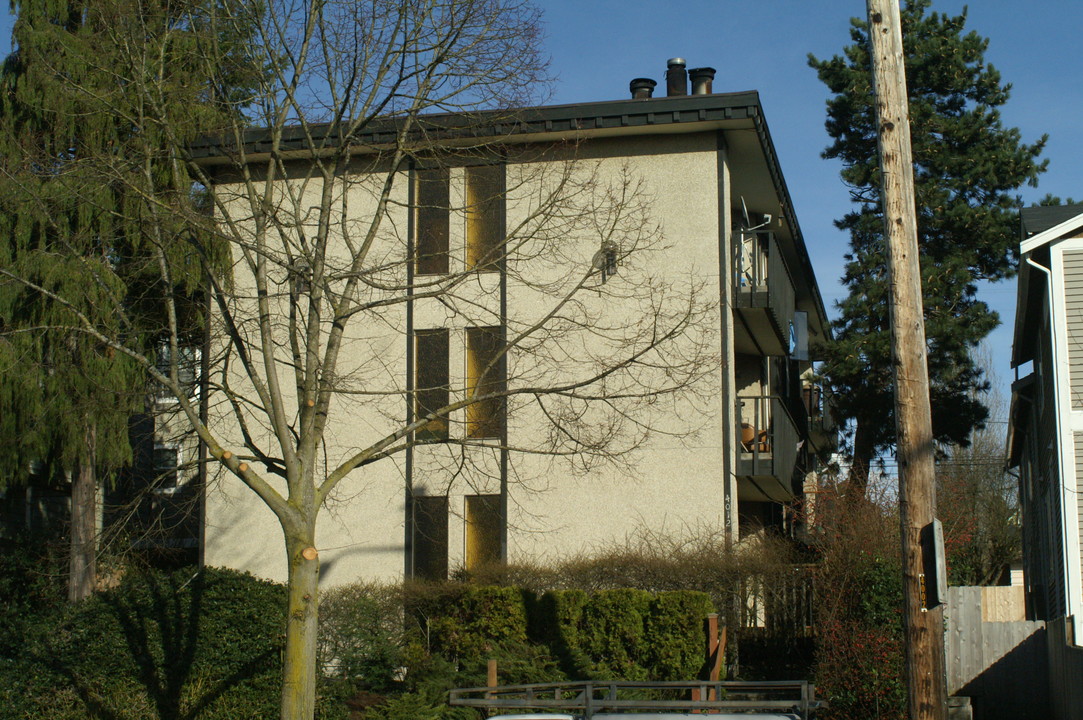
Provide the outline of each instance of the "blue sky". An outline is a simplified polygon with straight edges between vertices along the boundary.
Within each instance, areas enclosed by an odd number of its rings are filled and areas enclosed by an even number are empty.
[[[545,12],[547,50],[552,60],[551,103],[569,103],[624,98],[632,77],[662,78],[667,57],[685,57],[690,67],[711,66],[719,69],[713,88],[718,92],[758,90],[829,312],[844,293],[838,282],[848,238],[834,228],[831,221],[845,213],[849,205],[847,190],[838,178],[838,165],[819,158],[829,139],[824,129],[826,90],[806,63],[809,52],[822,58],[838,53],[849,40],[849,17],[866,13],[864,2],[829,0],[687,0],[681,3],[633,0],[549,0],[537,2]],[[1057,1],[1021,3],[1011,0],[987,0],[970,4],[968,27],[991,39],[986,57],[1013,86],[1012,98],[1002,111],[1005,125],[1018,127],[1027,143],[1047,132],[1050,165],[1038,188],[1024,188],[1020,193],[1028,204],[1048,192],[1083,200],[1083,87],[1079,80],[1078,35],[1083,26],[1083,4]],[[983,288],[982,297],[1001,313],[1003,325],[991,337],[990,348],[1001,394],[1011,380],[1008,361],[1014,304],[1014,281]],[[8,52],[12,17],[0,14],[0,54]],[[956,0],[934,0],[934,10],[957,14],[965,4]]]

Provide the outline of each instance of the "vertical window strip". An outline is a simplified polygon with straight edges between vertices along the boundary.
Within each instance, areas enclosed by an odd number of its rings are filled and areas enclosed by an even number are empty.
[[[445,329],[415,330],[415,418],[420,419],[448,405],[450,390],[449,365],[449,331]],[[446,416],[434,418],[416,432],[415,438],[422,441],[443,441],[448,439],[449,422]]]
[[[500,354],[503,348],[500,327],[467,328],[467,366],[466,370],[467,396],[483,396],[504,393],[506,386],[506,357]],[[502,396],[489,397],[467,406],[467,438],[499,438],[504,435],[506,399]]]
[[[416,232],[415,243],[416,273],[421,275],[444,274],[449,272],[450,187],[449,171],[445,168],[416,170]]]
[[[498,272],[503,254],[505,227],[505,174],[503,165],[467,167],[465,171],[466,203],[466,263],[468,269],[484,272]]]

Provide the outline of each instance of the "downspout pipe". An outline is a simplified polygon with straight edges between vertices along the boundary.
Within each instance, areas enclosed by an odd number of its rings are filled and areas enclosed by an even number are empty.
[[[1064,461],[1065,445],[1064,425],[1059,380],[1062,376],[1061,369],[1060,347],[1057,335],[1055,319],[1055,300],[1052,271],[1039,264],[1028,255],[1026,259],[1027,264],[1045,275],[1046,281],[1052,360],[1058,382],[1054,394],[1054,410],[1058,451],[1057,456],[1057,465],[1059,478],[1058,489],[1060,496],[1060,531],[1063,536],[1067,535],[1066,501],[1067,471]],[[1068,547],[1062,547],[1062,569],[1065,586],[1065,616],[1071,618],[1075,628],[1073,589],[1069,579],[1073,574],[1070,565]]]

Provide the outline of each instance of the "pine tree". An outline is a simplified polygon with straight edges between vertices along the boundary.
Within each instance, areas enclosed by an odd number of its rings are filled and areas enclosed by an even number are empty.
[[[1002,280],[1015,274],[1018,196],[1011,194],[1025,183],[1033,185],[1048,162],[1038,160],[1046,139],[1023,144],[1019,129],[1004,127],[999,110],[1009,99],[1010,87],[984,58],[989,40],[965,29],[966,13],[954,16],[928,11],[932,0],[908,0],[901,12],[910,110],[934,434],[937,441],[965,445],[972,430],[982,426],[988,413],[978,396],[989,386],[970,351],[1000,323],[997,314],[977,297],[977,282]],[[826,127],[833,141],[822,156],[843,161],[842,175],[856,207],[835,223],[851,235],[843,281],[850,293],[838,304],[839,316],[833,323],[834,339],[825,346],[825,373],[833,390],[838,418],[854,421],[852,478],[863,489],[872,459],[892,444],[895,432],[891,344],[887,304],[888,288],[867,28],[865,20],[851,19],[851,43],[841,55],[823,61],[810,55],[809,63],[830,90]]]
[[[0,486],[27,482],[32,462],[49,475],[70,475],[72,484],[70,600],[85,598],[94,586],[98,474],[108,477],[133,459],[128,434],[130,415],[143,410],[149,381],[141,364],[82,331],[83,318],[150,358],[167,328],[158,300],[166,294],[155,256],[160,250],[171,256],[173,293],[194,299],[201,276],[198,258],[187,260],[181,221],[173,228],[142,222],[147,202],[163,203],[194,190],[182,164],[172,162],[176,145],[213,128],[259,74],[239,56],[236,71],[217,74],[233,82],[213,87],[201,80],[199,44],[207,39],[199,23],[199,6],[139,1],[102,3],[30,0],[14,3],[13,51],[0,72],[0,259],[0,395]],[[143,72],[169,74],[157,104],[128,91],[140,74],[118,73],[120,49],[127,60],[135,46],[146,60]],[[199,322],[197,303],[181,303],[181,326],[191,332]],[[134,191],[141,175],[153,176],[153,200]],[[137,146],[142,151],[129,154],[148,161],[126,167],[111,161]],[[216,38],[242,47],[238,37]],[[222,5],[207,3],[207,13]]]

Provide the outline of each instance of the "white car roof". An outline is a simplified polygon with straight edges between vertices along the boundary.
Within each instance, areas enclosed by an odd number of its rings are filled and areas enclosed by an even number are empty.
[[[676,720],[682,718],[702,718],[702,714],[680,713],[594,713],[592,717],[596,720]],[[710,720],[800,720],[798,715],[786,713],[710,713]],[[488,720],[581,720],[583,716],[564,714],[540,713],[527,713],[523,714],[509,714],[493,716]]]

